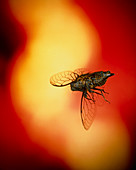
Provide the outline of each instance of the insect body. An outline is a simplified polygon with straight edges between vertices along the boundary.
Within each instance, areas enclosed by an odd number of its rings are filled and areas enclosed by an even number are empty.
[[[94,119],[95,114],[93,111],[93,106],[95,103],[95,95],[101,95],[107,103],[109,101],[105,99],[104,93],[108,93],[101,89],[97,87],[103,86],[106,83],[107,79],[108,78],[114,75],[114,73],[112,73],[109,71],[102,71],[90,73],[86,73],[84,74],[82,73],[77,70],[73,72],[71,71],[67,71],[56,74],[51,77],[50,82],[53,85],[59,87],[70,85],[72,91],[80,91],[82,92],[81,103],[81,117],[83,125],[86,130],[90,127]]]

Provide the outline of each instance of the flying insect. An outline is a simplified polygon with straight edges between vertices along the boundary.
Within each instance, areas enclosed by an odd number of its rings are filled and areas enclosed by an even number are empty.
[[[101,95],[104,99],[106,102],[111,103],[105,98],[104,93],[105,93],[109,94],[103,90],[105,89],[99,88],[97,88],[103,86],[106,82],[108,78],[114,75],[114,73],[112,73],[109,71],[101,71],[90,73],[91,72],[84,73],[84,71],[82,69],[78,69],[74,71],[66,71],[58,73],[54,75],[50,78],[50,82],[53,86],[60,87],[70,85],[72,91],[78,91],[82,92],[81,103],[80,111],[81,113],[81,118],[83,125],[86,130],[88,130],[94,120],[95,114],[93,110],[93,106],[95,103],[96,102],[95,97],[97,95]]]

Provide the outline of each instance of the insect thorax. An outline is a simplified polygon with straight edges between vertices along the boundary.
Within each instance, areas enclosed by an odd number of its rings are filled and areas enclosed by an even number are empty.
[[[74,91],[85,91],[89,86],[90,85],[92,84],[92,80],[88,77],[90,75],[88,74],[84,74],[80,76],[74,81],[70,84],[71,86],[71,90]]]
[[[85,81],[79,80],[80,81],[75,81],[70,84],[72,92],[73,91],[84,91],[85,85]]]

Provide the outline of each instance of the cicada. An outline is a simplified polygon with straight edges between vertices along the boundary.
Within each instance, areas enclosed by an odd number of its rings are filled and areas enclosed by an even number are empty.
[[[50,78],[50,83],[54,86],[61,87],[65,86],[70,85],[72,91],[78,91],[82,92],[81,103],[80,111],[81,113],[81,118],[83,125],[86,130],[88,130],[94,120],[95,114],[93,111],[93,106],[95,103],[95,96],[97,95],[101,95],[106,102],[110,102],[105,98],[104,93],[108,93],[102,88],[99,88],[104,85],[109,77],[113,76],[115,74],[108,71],[101,71],[90,73],[91,72],[84,73],[84,71],[80,69],[79,70],[71,71],[66,71],[58,73],[54,75]]]

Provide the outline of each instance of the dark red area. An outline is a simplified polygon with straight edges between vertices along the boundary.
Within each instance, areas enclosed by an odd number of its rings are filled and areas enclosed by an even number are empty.
[[[10,63],[17,51],[24,49],[27,39],[25,31],[21,24],[15,19],[10,10],[7,0],[1,0],[0,3],[0,169],[5,170],[16,169],[14,170],[27,169],[34,169],[38,170],[43,169],[69,169],[67,165],[61,160],[48,154],[48,152],[42,148],[33,143],[29,138],[20,120],[16,114],[10,100],[8,85],[9,67]],[[76,3],[81,6],[92,22],[97,30],[101,40],[102,49],[102,53],[103,61],[108,65],[101,65],[107,68],[112,68],[114,72],[118,68],[123,69],[124,74],[131,75],[135,77],[136,69],[135,71],[136,63],[136,54],[135,50],[136,44],[136,34],[135,32],[136,28],[135,17],[136,19],[135,4],[133,1],[128,0],[124,0],[116,1],[118,0],[105,1],[75,0]],[[129,164],[125,169],[136,169],[135,161],[136,157],[136,114],[136,109],[135,105],[136,97],[134,98],[119,105],[120,109],[121,116],[127,127],[130,133],[131,143],[131,156]],[[136,96],[135,90],[134,92]]]
[[[103,60],[104,60],[109,64],[116,68],[117,67],[122,68],[124,72],[128,72],[128,71],[132,74],[136,73],[135,72],[136,54],[135,48],[136,44],[136,36],[135,32],[136,28],[135,20],[136,16],[135,11],[135,6],[134,2],[128,0],[122,1],[113,0],[109,1],[91,1],[87,0],[85,1],[79,0],[75,1],[83,8],[85,12],[89,17],[91,21],[94,25],[99,35],[101,41],[102,49],[102,54]]]

